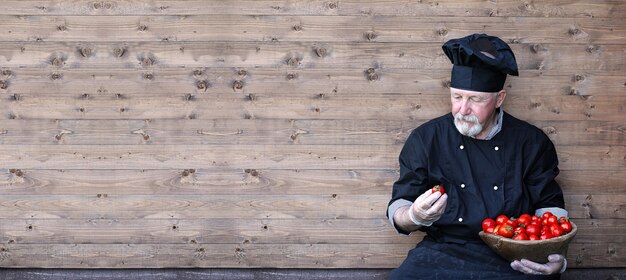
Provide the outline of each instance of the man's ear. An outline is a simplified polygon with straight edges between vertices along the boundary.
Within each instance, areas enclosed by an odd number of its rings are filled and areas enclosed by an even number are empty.
[[[497,101],[496,108],[500,108],[504,101],[506,97],[506,90],[503,89],[497,93]]]

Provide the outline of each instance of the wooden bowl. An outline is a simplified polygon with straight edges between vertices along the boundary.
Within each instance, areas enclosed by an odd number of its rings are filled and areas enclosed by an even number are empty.
[[[540,263],[544,263],[548,262],[548,256],[552,254],[559,254],[566,255],[569,244],[577,232],[577,226],[572,222],[572,231],[564,235],[546,240],[514,240],[510,238],[506,238],[498,235],[486,233],[482,231],[479,234],[480,238],[493,250],[502,257],[509,261],[525,259]]]

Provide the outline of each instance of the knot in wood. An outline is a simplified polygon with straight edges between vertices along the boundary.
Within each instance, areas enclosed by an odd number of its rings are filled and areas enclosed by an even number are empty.
[[[302,29],[302,25],[298,24],[299,25],[295,25],[292,27],[294,31],[298,31],[296,32],[302,31],[303,27]]]
[[[198,89],[206,91],[208,89],[209,85],[208,81],[206,80],[200,80],[196,82],[196,85]]]
[[[577,75],[574,75],[574,79],[573,80],[577,82],[580,81],[584,80],[585,79],[584,75],[579,74],[575,74]]]
[[[19,169],[10,169],[10,172],[14,174],[14,175],[18,177],[22,177],[23,175],[23,171],[22,171]]]
[[[548,126],[543,129],[546,134],[556,134],[557,132],[556,128],[552,126]]]
[[[336,9],[338,7],[338,3],[336,2],[332,2],[328,3],[328,8],[331,9]]]
[[[586,47],[586,51],[589,53],[593,53],[599,50],[599,46],[595,45],[589,45]]]
[[[58,27],[57,25],[57,30],[62,32],[67,30],[67,29],[66,25],[59,25]]]
[[[197,69],[192,72],[194,76],[199,77],[203,75],[204,73],[204,71],[199,69]]]
[[[4,80],[0,80],[0,89],[7,89],[8,87],[8,81]]]
[[[58,73],[54,72],[56,73],[52,73],[50,77],[51,77],[52,80],[57,80],[62,78],[62,74]]]
[[[237,74],[240,76],[244,77],[247,76],[248,73],[247,72],[245,69],[241,69],[239,70],[238,70]]]
[[[289,80],[293,80],[297,78],[297,74],[295,73],[288,73],[286,77],[288,81]]]
[[[316,49],[315,47],[315,52],[318,57],[325,57],[327,54],[327,49],[323,47],[317,47]]]
[[[537,53],[544,48],[539,44],[532,44],[531,46],[531,50],[533,53]]]
[[[378,36],[378,34],[376,32],[372,31],[368,31],[364,33],[364,37],[369,41],[371,41],[377,38]]]
[[[442,81],[442,86],[445,88],[450,88],[451,84],[451,81],[449,80],[446,80]]]
[[[258,171],[254,169],[245,169],[245,171],[244,169],[245,173],[249,174],[254,177],[257,177],[258,175]]]
[[[2,69],[2,75],[5,76],[9,77],[12,76],[13,72],[12,71],[8,69],[4,69],[3,71]]]
[[[448,34],[448,30],[444,27],[437,29],[437,34],[441,36],[446,36]]]
[[[102,8],[106,9],[110,9],[114,6],[113,3],[106,1],[98,1],[94,3],[93,4],[93,8],[96,9],[102,9]]]
[[[287,64],[291,66],[296,66],[300,64],[300,59],[294,56],[290,57],[287,61]]]
[[[52,58],[51,63],[54,66],[59,67],[63,65],[64,63],[64,62],[63,58],[59,56],[56,56]]]
[[[143,75],[143,79],[149,80],[153,80],[154,79],[154,75],[151,73],[144,73]]]
[[[93,53],[92,48],[88,47],[83,47],[79,48],[79,53],[80,53],[82,57],[90,57],[92,54]]]
[[[142,32],[146,31],[148,30],[148,26],[143,24],[141,24],[138,26],[138,30]]]
[[[146,56],[142,58],[141,63],[144,66],[149,66],[153,65],[155,60],[152,58],[148,56]]]
[[[116,47],[118,48],[114,48],[113,52],[114,56],[118,57],[122,57],[126,52],[126,49],[122,47]]]
[[[233,83],[233,87],[232,85],[234,91],[241,90],[243,87],[243,82],[239,80],[235,80]]]
[[[581,30],[580,29],[576,27],[573,27],[568,30],[568,33],[573,36],[577,35],[581,33]]]
[[[251,101],[255,101],[257,100],[257,96],[255,94],[251,93],[247,95],[248,100]]]
[[[379,75],[377,73],[373,73],[368,75],[368,80],[371,81],[375,81],[379,79]]]

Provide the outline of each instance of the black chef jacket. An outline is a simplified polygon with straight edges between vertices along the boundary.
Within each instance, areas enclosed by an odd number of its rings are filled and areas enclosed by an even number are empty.
[[[478,240],[482,220],[488,217],[494,218],[498,215],[518,216],[524,213],[534,214],[536,209],[551,207],[564,208],[563,194],[555,179],[559,172],[557,155],[553,144],[543,131],[504,112],[502,119],[501,131],[489,140],[481,140],[464,136],[455,128],[453,115],[450,113],[427,122],[415,129],[407,139],[399,157],[400,167],[400,178],[394,183],[390,205],[396,200],[403,199],[411,202],[428,189],[437,184],[443,185],[448,195],[447,207],[441,218],[428,227],[420,228],[430,237],[440,242],[465,243],[470,240]]]

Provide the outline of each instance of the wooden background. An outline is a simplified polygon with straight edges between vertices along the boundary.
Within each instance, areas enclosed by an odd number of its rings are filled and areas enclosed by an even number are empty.
[[[0,3],[0,267],[126,268],[169,267],[396,268],[421,236],[396,236],[384,215],[398,169],[397,156],[409,132],[420,123],[449,111],[449,62],[439,46],[449,39],[484,32],[508,41],[516,54],[522,75],[507,80],[506,111],[543,129],[556,144],[562,171],[559,181],[565,191],[566,207],[580,230],[567,255],[570,267],[626,267],[626,0],[583,1],[478,1],[321,0],[305,1],[161,1],[13,0]]]

